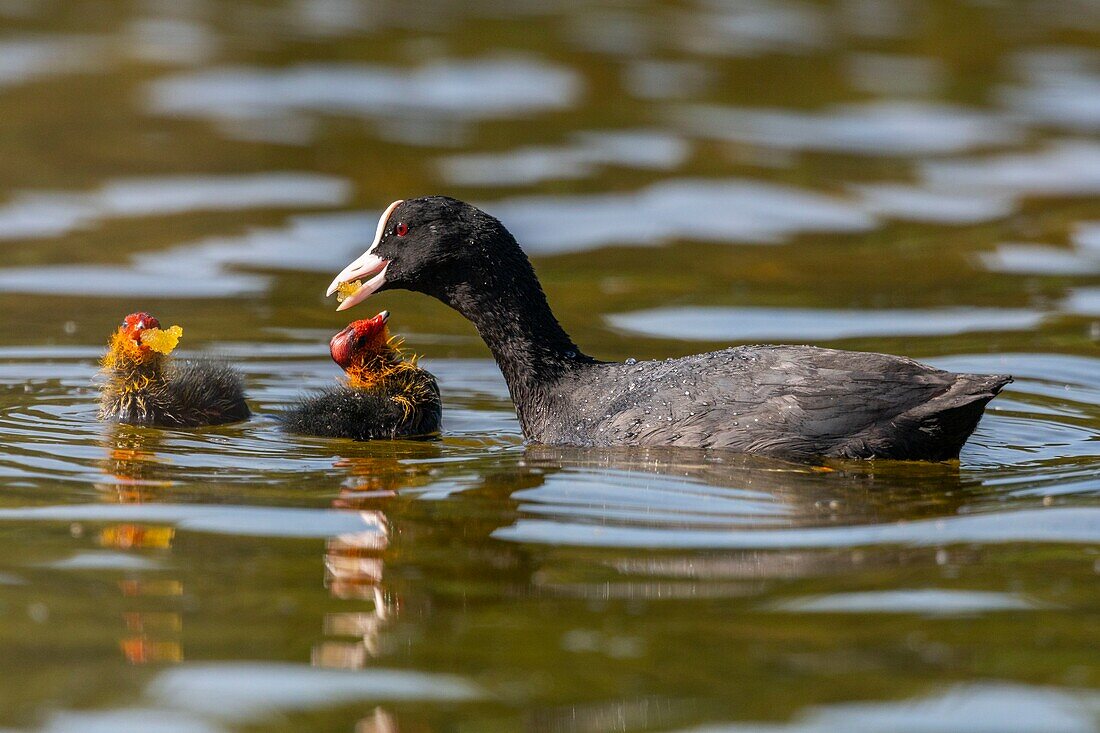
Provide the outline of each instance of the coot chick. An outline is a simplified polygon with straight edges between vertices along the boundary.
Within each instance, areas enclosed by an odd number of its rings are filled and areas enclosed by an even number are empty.
[[[389,336],[387,325],[389,314],[384,311],[373,318],[354,322],[330,340],[330,352],[333,359],[345,372],[348,383],[329,389],[318,395],[306,398],[280,417],[284,427],[288,432],[325,437],[341,437],[361,440],[429,437],[439,433],[441,424],[441,401],[435,377],[416,365],[416,356],[406,359],[400,347],[400,341]]]
[[[102,372],[105,378],[101,391],[99,418],[127,424],[166,427],[197,427],[242,421],[250,417],[240,374],[223,362],[211,360],[177,363],[169,357],[184,332],[178,325],[164,331],[155,317],[142,311],[127,316],[112,337],[108,350],[102,361]]]
[[[985,406],[1012,378],[1004,375],[954,374],[896,356],[800,346],[745,346],[676,359],[630,363],[601,362],[582,353],[554,318],[530,262],[513,237],[498,220],[470,205],[448,197],[435,196],[395,202],[383,212],[370,248],[335,278],[328,291],[346,295],[338,310],[350,308],[380,290],[403,288],[432,295],[473,322],[503,372],[527,439],[537,443],[580,446],[661,445],[726,449],[792,459],[824,457],[944,460],[956,458],[981,417]]]

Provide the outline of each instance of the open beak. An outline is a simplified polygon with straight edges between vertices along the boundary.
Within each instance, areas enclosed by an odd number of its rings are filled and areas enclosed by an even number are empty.
[[[350,264],[334,278],[326,293],[326,297],[332,295],[339,290],[341,285],[359,280],[365,280],[359,288],[349,295],[339,305],[336,311],[343,311],[351,308],[365,300],[380,289],[386,282],[386,270],[390,263],[373,253],[380,242],[391,214],[404,200],[398,200],[390,204],[379,219],[374,240],[364,254]]]
[[[361,286],[339,304],[337,311],[344,311],[360,303],[379,290],[385,283],[385,275],[389,262],[372,254],[368,251],[341,271],[332,282],[325,295],[331,296],[345,283],[366,279]]]

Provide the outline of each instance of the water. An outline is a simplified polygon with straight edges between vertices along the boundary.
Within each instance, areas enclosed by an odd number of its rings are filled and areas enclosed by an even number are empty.
[[[421,6],[349,0],[58,2],[0,0],[0,730],[10,731],[611,731],[1057,731],[1100,731],[1100,104],[1100,15],[1091,3],[835,2],[537,3],[509,0]],[[321,294],[334,273],[369,245],[378,212],[394,199],[437,191],[477,202],[502,218],[532,254],[557,314],[584,349],[604,358],[659,358],[749,341],[789,341],[908,354],[950,369],[1015,375],[955,465],[831,463],[812,467],[706,452],[525,447],[503,381],[471,327],[434,301],[407,292],[377,295],[362,316],[382,310],[442,383],[446,429],[442,441],[359,444],[282,435],[272,417],[300,395],[337,378],[325,342],[347,322]],[[124,314],[141,308],[185,327],[183,353],[218,352],[243,369],[257,417],[246,424],[186,432],[98,424],[94,380],[103,343]]]

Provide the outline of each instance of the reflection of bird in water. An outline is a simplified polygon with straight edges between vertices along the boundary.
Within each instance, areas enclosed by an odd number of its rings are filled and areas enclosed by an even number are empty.
[[[101,389],[100,418],[121,423],[170,427],[194,427],[229,423],[247,419],[251,415],[245,400],[241,377],[235,370],[220,362],[208,360],[176,364],[169,357],[183,332],[179,326],[161,330],[159,321],[146,312],[128,315],[113,336],[101,366],[105,381]]]
[[[315,666],[357,669],[365,667],[367,660],[380,654],[382,629],[400,612],[401,602],[396,592],[387,591],[383,583],[386,558],[392,549],[392,534],[386,512],[388,507],[416,500],[399,498],[398,491],[428,484],[434,480],[429,463],[422,460],[441,456],[438,444],[417,441],[387,442],[364,443],[362,455],[341,459],[334,465],[349,473],[332,503],[333,507],[360,513],[366,528],[361,532],[337,536],[328,540],[324,549],[324,583],[333,597],[345,601],[372,601],[372,610],[331,613],[324,615],[324,633],[328,638],[313,649],[312,662]]]
[[[323,621],[324,640],[314,646],[310,660],[314,666],[345,669],[364,669],[371,659],[385,652],[383,633],[398,617],[406,604],[406,591],[386,587],[383,576],[387,565],[398,553],[394,546],[399,530],[402,537],[418,534],[412,524],[392,527],[388,513],[394,509],[400,514],[411,507],[423,507],[416,489],[430,485],[438,480],[431,461],[443,454],[437,443],[413,441],[363,443],[363,454],[339,460],[335,465],[348,473],[333,504],[334,508],[357,511],[369,527],[364,532],[334,537],[326,542],[324,565],[326,586],[333,598],[354,603],[369,600],[373,604],[370,611],[341,611],[326,614]],[[378,707],[356,724],[354,733],[396,733],[407,728],[399,725],[397,716],[383,707]],[[415,614],[421,618],[430,612],[430,599],[418,598],[413,602]]]
[[[629,472],[684,480],[685,493],[693,486],[733,489],[757,493],[761,499],[783,510],[783,526],[816,526],[824,519],[851,524],[923,518],[953,513],[966,498],[982,491],[979,481],[965,481],[957,464],[943,463],[838,461],[822,465],[810,465],[724,451],[704,451],[663,447],[639,447],[594,449],[533,445],[525,449],[524,460],[527,465],[551,475],[561,471]],[[931,481],[938,488],[934,493],[927,490]]]
[[[170,486],[172,482],[162,478],[165,463],[157,458],[156,449],[161,437],[156,431],[120,425],[109,436],[108,458],[101,463],[111,480],[97,484],[105,501],[112,503],[142,503],[154,497],[158,490]],[[126,660],[134,664],[177,662],[182,660],[183,652],[179,637],[182,631],[182,615],[177,611],[145,611],[145,600],[134,602],[142,607],[122,614],[126,635],[119,640],[119,646]],[[121,551],[170,551],[175,533],[173,526],[138,523],[124,523],[105,526],[98,535],[99,545]],[[118,584],[123,596],[128,598],[157,599],[183,596],[183,585],[179,580],[158,578],[154,579],[125,579]],[[163,608],[163,602],[153,601],[156,606]]]
[[[399,599],[385,591],[383,584],[384,556],[390,545],[390,528],[386,515],[377,505],[395,496],[397,489],[430,481],[425,472],[401,463],[397,456],[405,454],[439,453],[438,448],[429,444],[372,444],[373,455],[343,459],[335,464],[350,474],[332,505],[336,508],[358,512],[367,528],[362,531],[338,536],[327,541],[325,551],[325,584],[332,596],[341,600],[373,602],[371,612],[351,611],[325,614],[324,633],[327,639],[316,646],[312,654],[312,663],[317,666],[356,669],[366,667],[367,659],[379,655],[379,639],[383,627],[399,610]]]
[[[690,450],[595,451],[532,447],[491,456],[473,451],[464,457],[451,446],[442,462],[438,443],[382,443],[354,445],[361,452],[338,463],[345,473],[335,506],[373,514],[389,528],[381,541],[375,532],[356,543],[337,537],[326,546],[326,581],[339,601],[324,622],[325,637],[313,649],[314,664],[353,668],[435,657],[442,650],[468,673],[489,652],[530,679],[576,669],[581,680],[591,657],[618,680],[637,680],[657,669],[687,678],[700,669],[761,669],[757,649],[784,650],[804,644],[810,658],[831,660],[834,631],[814,620],[777,624],[752,614],[777,595],[821,587],[820,581],[790,582],[840,572],[855,582],[878,577],[877,564],[890,565],[888,577],[898,578],[897,566],[923,554],[922,568],[940,569],[927,561],[936,548],[850,550],[685,550],[630,546],[588,548],[501,541],[496,533],[531,516],[611,528],[621,524],[695,535],[700,530],[833,526],[951,514],[980,495],[981,488],[948,466],[890,464],[815,467]],[[528,728],[540,730],[675,729],[698,713],[693,702],[636,694],[623,699],[591,699],[576,706],[536,702],[524,719]],[[386,733],[408,725],[400,710],[368,714],[356,730]],[[839,631],[845,650],[865,639],[857,631]],[[452,487],[452,501],[430,501],[440,486]],[[928,490],[929,484],[946,488],[942,494]],[[509,624],[498,623],[507,608]]]
[[[398,733],[401,729],[398,725],[396,718],[382,707],[377,707],[371,715],[360,720],[356,725],[354,733]]]
[[[338,536],[327,541],[325,552],[325,584],[332,596],[342,600],[370,600],[374,606],[370,612],[353,611],[326,614],[324,621],[324,634],[330,637],[355,637],[356,641],[350,643],[326,640],[313,650],[312,660],[315,666],[357,669],[365,666],[367,658],[379,654],[378,639],[382,627],[397,609],[397,601],[387,596],[382,586],[384,565],[383,554],[389,545],[389,532],[384,513],[377,511],[360,510],[359,514],[370,529],[354,534]]]
[[[936,553],[934,548],[877,548],[872,551],[842,546],[807,549],[715,549],[705,553],[676,551],[675,534],[705,532],[720,535],[723,528],[742,531],[849,527],[955,515],[960,507],[987,494],[978,482],[963,480],[956,464],[838,462],[829,466],[810,466],[730,453],[660,448],[590,449],[532,446],[525,452],[524,463],[544,478],[537,493],[518,492],[520,522],[527,516],[572,527],[596,523],[601,527],[641,528],[669,534],[669,547],[659,551],[629,546],[603,552],[606,574],[598,581],[574,579],[562,574],[536,576],[536,582],[548,591],[567,595],[634,598],[714,595],[728,597],[755,594],[760,582],[843,573],[856,566],[895,565],[902,557]],[[553,481],[555,473],[571,480]]]
[[[398,557],[428,583],[456,572],[506,574],[513,583],[556,595],[648,597],[752,594],[758,582],[841,573],[935,553],[935,548],[852,548],[841,544],[815,549],[712,549],[704,553],[676,549],[675,535],[721,534],[722,530],[758,531],[852,527],[955,515],[962,506],[981,500],[989,492],[976,480],[967,479],[954,464],[848,462],[809,466],[727,452],[664,448],[593,449],[529,446],[514,466],[496,459],[490,469],[476,462],[449,465],[457,478],[448,479],[439,464],[405,459],[415,454],[386,453],[344,461],[352,476],[345,484],[336,506],[381,511],[400,534],[388,534],[384,551],[366,553],[369,558]],[[499,542],[498,535],[529,520],[560,523],[563,528],[641,528],[670,536],[666,549],[630,546],[601,548],[598,578],[572,574],[572,564],[558,562],[570,554],[569,548],[543,544],[535,554],[521,542]],[[471,510],[484,502],[492,511],[439,512],[439,503],[419,500],[418,484],[459,486]],[[380,564],[346,562],[364,576],[381,573]],[[338,540],[331,548],[362,559],[365,553]],[[463,538],[461,557],[443,550],[455,535]],[[390,444],[407,451],[433,444]],[[425,554],[433,556],[431,562],[418,563]],[[414,590],[402,589],[406,602]]]
[[[114,494],[113,500],[119,503],[141,503],[156,494],[157,490],[171,486],[172,482],[167,476],[166,470],[168,465],[164,460],[158,458],[155,452],[161,441],[161,435],[153,430],[125,425],[112,427],[108,436],[108,456],[99,463],[111,480],[95,484],[104,494],[104,500],[109,502],[107,495]]]

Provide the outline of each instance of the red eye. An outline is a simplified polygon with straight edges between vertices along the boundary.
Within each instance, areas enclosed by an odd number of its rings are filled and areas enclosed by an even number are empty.
[[[409,229],[407,224],[403,222],[397,224],[395,228],[395,232],[398,237],[403,237],[407,234]]]

